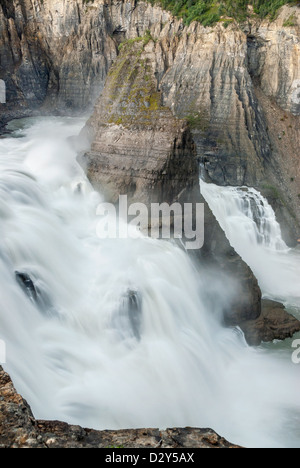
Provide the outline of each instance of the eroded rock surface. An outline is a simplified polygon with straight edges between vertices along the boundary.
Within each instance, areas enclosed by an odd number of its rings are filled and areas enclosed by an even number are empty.
[[[163,93],[159,91],[156,70],[156,47],[154,39],[147,36],[141,40],[125,44],[110,71],[103,92],[98,100],[94,111],[83,132],[83,136],[89,135],[92,141],[90,151],[85,154],[81,161],[93,186],[105,195],[107,201],[117,203],[120,195],[128,194],[130,203],[144,203],[151,211],[151,204],[165,202],[170,205],[176,202],[181,204],[183,214],[185,203],[203,203],[205,207],[204,228],[204,247],[192,253],[202,265],[215,269],[215,274],[226,283],[229,276],[234,282],[235,295],[229,299],[225,313],[227,323],[236,325],[242,320],[259,318],[261,294],[257,281],[250,269],[241,259],[230,245],[214,216],[200,193],[199,178],[199,167],[196,148],[187,120],[182,118],[175,117],[169,108],[163,105],[162,98]],[[158,220],[151,218],[149,224],[157,224]],[[211,293],[216,296],[216,291]]]
[[[73,113],[91,112],[95,101],[103,89],[108,72],[119,53],[118,46],[123,40],[141,38],[149,31],[155,41],[151,46],[151,61],[162,95],[162,105],[169,108],[175,117],[187,119],[205,172],[210,180],[221,185],[249,185],[277,196],[270,198],[284,230],[285,240],[293,247],[300,235],[300,215],[299,194],[300,176],[298,163],[300,118],[300,42],[299,38],[300,6],[282,7],[276,20],[270,23],[253,18],[241,26],[233,24],[226,28],[221,24],[206,28],[195,22],[188,27],[158,7],[141,1],[86,0],[2,0],[0,8],[0,79],[5,80],[7,87],[7,105],[1,105],[0,124],[9,119],[34,112],[51,112]]]
[[[262,312],[260,316],[257,320],[249,320],[240,324],[242,330],[248,343],[253,346],[257,346],[264,342],[270,342],[274,340],[284,340],[287,338],[291,338],[295,333],[300,331],[300,321],[286,311],[285,307],[280,303],[269,300],[262,300]]]

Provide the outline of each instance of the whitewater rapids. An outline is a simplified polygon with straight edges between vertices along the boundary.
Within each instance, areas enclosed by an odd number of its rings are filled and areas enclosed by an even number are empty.
[[[7,345],[7,358],[4,368],[11,376],[17,389],[29,403],[36,418],[56,419],[97,429],[191,426],[212,428],[232,442],[249,447],[300,447],[300,419],[299,368],[291,362],[291,353],[249,348],[239,330],[224,329],[219,320],[223,304],[229,293],[216,276],[214,301],[207,294],[206,271],[195,267],[184,251],[172,243],[144,238],[120,240],[99,239],[96,234],[97,219],[96,210],[102,196],[93,190],[76,160],[76,152],[69,137],[78,134],[86,120],[48,117],[11,123],[12,134],[0,140],[0,219],[1,227],[0,250],[0,337]],[[38,289],[42,305],[38,305],[26,295],[16,280],[16,272],[28,274]],[[139,319],[135,323],[129,312],[128,299],[130,295],[135,298]]]

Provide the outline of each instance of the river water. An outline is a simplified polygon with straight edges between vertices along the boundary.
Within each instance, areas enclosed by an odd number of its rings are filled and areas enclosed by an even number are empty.
[[[1,228],[0,249],[0,339],[6,342],[7,358],[4,367],[11,375],[17,389],[28,401],[37,419],[56,419],[97,429],[188,426],[211,427],[232,442],[249,447],[300,447],[300,420],[299,367],[292,363],[290,343],[282,349],[275,344],[249,349],[240,330],[222,328],[219,317],[229,292],[219,280],[216,271],[214,300],[208,297],[206,272],[201,267],[196,267],[184,251],[171,242],[152,240],[141,235],[136,239],[98,239],[96,209],[102,196],[93,190],[76,160],[76,152],[69,137],[78,134],[86,119],[47,117],[37,119],[27,119],[10,123],[11,134],[0,140],[0,212]],[[298,294],[293,260],[289,261],[284,246],[275,244],[275,251],[282,247],[291,277],[289,281],[282,281],[275,295],[287,300],[297,310]],[[266,293],[275,286],[256,262],[258,277]],[[35,289],[21,287],[20,278],[30,278]]]

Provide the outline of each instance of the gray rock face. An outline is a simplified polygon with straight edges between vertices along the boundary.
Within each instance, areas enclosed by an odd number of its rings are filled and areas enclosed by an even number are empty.
[[[85,158],[87,173],[94,186],[100,190],[110,202],[117,202],[119,195],[129,195],[129,200],[146,204],[166,202],[170,204],[180,199],[185,202],[196,200],[200,197],[198,168],[194,144],[186,121],[175,118],[169,108],[162,105],[161,93],[157,91],[157,83],[153,66],[155,59],[151,40],[147,45],[143,40],[126,46],[110,70],[106,85],[85,130],[92,139],[91,150]]]
[[[117,46],[126,37],[135,37],[145,32],[152,24],[159,25],[169,20],[170,16],[158,8],[142,3],[137,8],[134,2],[116,2],[97,0],[90,2],[83,0],[35,0],[2,0],[0,7],[0,78],[7,83],[7,104],[3,111],[2,121],[28,113],[42,106],[42,112],[62,111],[72,113],[86,111],[92,108],[103,87],[110,66],[117,56]]]
[[[261,189],[271,186],[280,194],[274,206],[283,225],[287,226],[286,240],[293,245],[300,232],[300,216],[299,197],[300,176],[298,163],[300,120],[300,76],[299,7],[284,7],[274,23],[254,20],[242,29],[233,24],[226,29],[220,24],[212,28],[205,28],[195,22],[188,28],[159,8],[143,2],[104,0],[89,2],[82,0],[35,0],[2,0],[0,8],[0,79],[4,79],[7,85],[7,104],[0,109],[0,123],[35,111],[68,113],[91,112],[96,99],[102,91],[108,71],[118,55],[118,45],[124,40],[143,36],[148,29],[156,40],[152,53],[155,71],[162,97],[162,105],[168,107],[177,118],[186,118],[191,128],[198,156],[202,162],[205,173],[210,180],[221,185],[249,185]]]
[[[249,24],[243,31],[237,26],[206,28],[194,23],[188,28],[159,8],[143,2],[104,0],[2,0],[0,6],[0,78],[6,82],[8,102],[0,107],[0,125],[13,118],[34,113],[80,113],[92,110],[97,97],[104,91],[87,126],[93,143],[85,161],[90,179],[114,202],[121,192],[128,193],[132,200],[148,202],[154,201],[203,201],[199,191],[197,161],[201,162],[205,175],[212,181],[222,185],[250,185],[265,191],[287,229],[287,236],[293,244],[300,221],[299,193],[300,171],[298,158],[300,142],[300,74],[299,7],[283,8],[275,23],[259,22]],[[101,433],[56,422],[35,421],[27,404],[15,391],[9,377],[0,369],[0,447],[106,447],[110,445],[123,445],[127,447],[231,447],[213,431],[194,429],[175,429],[164,431],[153,429]],[[239,279],[238,294],[228,307],[224,319],[228,325],[244,324],[250,340],[274,339],[274,327],[281,328],[281,338],[297,328],[299,323],[289,321],[278,306],[275,323],[266,310],[261,315],[261,293],[253,274],[231,247],[213,215],[206,204],[205,247],[195,255],[206,265],[214,266],[225,279],[231,276]],[[145,35],[152,37],[142,50],[134,47],[133,54],[119,57],[118,45],[128,38],[134,40]]]
[[[300,97],[299,50],[300,46],[299,41],[300,25],[299,6],[291,7],[284,6],[275,21],[271,23],[265,21],[259,24],[252,24],[248,36],[248,54],[249,72],[252,77],[257,79],[260,87],[266,96],[274,99],[280,108],[294,115],[300,115]]]

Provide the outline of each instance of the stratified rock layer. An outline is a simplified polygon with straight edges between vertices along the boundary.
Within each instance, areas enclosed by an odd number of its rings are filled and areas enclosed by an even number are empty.
[[[210,429],[184,428],[175,428],[162,431],[158,429],[138,429],[114,431],[98,431],[69,425],[65,423],[56,421],[40,421],[35,419],[26,401],[17,393],[9,376],[0,366],[0,448],[111,448],[115,447],[132,448],[202,448],[240,448],[228,442]]]
[[[86,0],[2,0],[0,7],[0,79],[5,80],[7,87],[7,105],[0,105],[0,125],[12,118],[36,112],[80,113],[90,111],[102,90],[110,67],[117,57],[119,44],[124,40],[142,37],[149,30],[156,42],[152,46],[152,64],[162,95],[162,104],[170,109],[176,117],[188,120],[204,172],[210,180],[220,185],[243,185],[254,186],[268,195],[283,228],[283,234],[289,245],[294,246],[300,235],[300,211],[299,198],[300,173],[298,157],[300,133],[300,43],[299,38],[300,6],[282,7],[276,21],[270,22],[253,18],[240,27],[234,23],[227,28],[220,23],[207,29],[195,22],[188,27],[158,7],[141,1]]]
[[[156,42],[148,35],[137,41],[130,41],[123,46],[120,55],[110,70],[104,89],[81,136],[88,135],[92,141],[90,151],[85,154],[81,161],[92,184],[104,194],[107,201],[117,203],[120,195],[128,194],[130,203],[145,203],[150,213],[151,203],[181,203],[183,214],[185,203],[205,203],[204,231],[204,247],[193,253],[202,264],[215,269],[215,275],[227,282],[229,277],[234,281],[234,295],[229,299],[225,313],[227,324],[237,325],[241,320],[256,319],[260,314],[261,308],[260,304],[261,294],[257,281],[249,268],[234,251],[200,193],[199,178],[199,170],[195,145],[187,121],[174,116],[170,109],[162,104],[162,93],[158,89],[156,70]],[[157,224],[158,221],[151,218],[149,225]]]
[[[167,202],[171,204],[180,198],[186,202],[199,200],[199,178],[195,147],[187,122],[174,117],[169,108],[162,105],[162,96],[158,90],[155,76],[153,42],[150,37],[126,45],[111,69],[103,92],[85,129],[92,139],[91,149],[83,160],[88,175],[93,184],[109,201],[117,202],[119,195],[129,195],[129,200],[146,204]]]
[[[158,90],[157,69],[157,43],[149,33],[142,38],[124,43],[119,56],[110,70],[104,89],[81,136],[88,135],[92,141],[90,150],[81,160],[93,185],[105,195],[107,201],[117,203],[119,195],[127,194],[131,203],[145,203],[149,210],[152,203],[166,202],[170,205],[178,201],[183,207],[185,203],[205,203],[204,247],[193,253],[202,267],[206,266],[207,294],[217,295],[217,282],[221,280],[223,288],[234,291],[234,295],[229,294],[223,307],[225,324],[232,326],[243,326],[249,344],[258,344],[262,341],[271,341],[276,338],[283,339],[294,334],[299,329],[300,323],[283,310],[278,315],[276,307],[266,315],[261,315],[261,291],[252,272],[231,247],[217,221],[200,194],[199,173],[196,150],[187,120],[175,117],[168,107],[163,105],[162,92]],[[149,219],[149,225],[158,220]],[[272,321],[272,311],[275,315]]]

